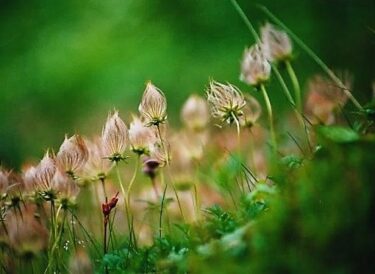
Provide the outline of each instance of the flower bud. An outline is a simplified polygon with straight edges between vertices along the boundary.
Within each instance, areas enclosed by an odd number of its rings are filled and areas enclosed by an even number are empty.
[[[200,131],[206,127],[209,121],[209,112],[207,104],[205,100],[201,97],[197,95],[191,95],[188,99],[183,106],[181,114],[181,118],[188,129]]]
[[[263,44],[263,50],[266,58],[271,62],[283,61],[290,58],[292,54],[292,44],[290,39],[286,32],[276,29],[272,24],[268,23],[261,28],[261,37]]]
[[[257,43],[248,49],[245,49],[241,66],[241,71],[240,80],[250,85],[254,86],[258,86],[268,80],[270,76],[271,70],[271,65],[267,60],[261,48]]]
[[[83,138],[78,135],[74,135],[68,139],[66,135],[63,143],[60,147],[59,151],[56,156],[56,164],[60,170],[72,176],[85,164],[88,158],[88,150]]]
[[[230,124],[236,121],[239,121],[239,119],[243,114],[242,110],[246,104],[244,97],[241,91],[237,88],[232,85],[228,84],[227,85],[219,83],[220,82],[211,81],[209,87],[207,91],[207,99],[210,104],[211,109],[211,113],[214,117],[219,118],[222,122],[226,122]]]
[[[47,191],[51,190],[51,185],[52,179],[56,171],[55,160],[49,151],[47,151],[42,159],[36,168],[35,175],[35,180],[36,186],[39,191]]]
[[[123,154],[125,150],[127,145],[128,135],[128,130],[125,124],[118,114],[118,111],[116,111],[112,114],[113,115],[109,114],[107,121],[103,129],[102,134],[102,138],[105,152],[105,156],[109,158],[110,160],[115,162],[119,161],[123,158]]]
[[[165,122],[167,118],[166,110],[167,108],[167,104],[165,96],[161,90],[156,87],[150,82],[146,86],[141,102],[139,106],[139,111],[141,115],[145,122],[146,126],[157,125]]]

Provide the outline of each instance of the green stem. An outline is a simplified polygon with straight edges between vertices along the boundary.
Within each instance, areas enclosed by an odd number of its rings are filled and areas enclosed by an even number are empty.
[[[260,5],[260,9],[268,16],[277,24],[283,28],[296,42],[322,69],[343,91],[348,97],[359,111],[363,111],[363,108],[361,104],[357,101],[353,95],[337,76],[334,73],[302,40],[296,35],[284,24],[272,13],[265,7]]]
[[[273,151],[275,152],[277,151],[277,147],[276,138],[274,127],[273,116],[272,107],[267,93],[265,88],[263,84],[261,84],[260,87],[261,91],[265,101],[266,107],[268,114],[270,130],[272,143]]]
[[[122,194],[125,201],[125,208],[126,216],[128,224],[128,228],[130,234],[131,231],[131,228],[129,212],[127,197],[123,184],[121,176],[120,171],[118,164],[116,164],[116,170],[118,181],[119,182]]]
[[[159,216],[159,238],[163,237],[162,236],[162,217],[163,213],[164,203],[167,187],[167,185],[165,185],[161,202],[161,204]]]
[[[285,62],[286,68],[292,83],[294,89],[295,95],[296,106],[298,111],[301,112],[302,112],[301,93],[300,85],[298,79],[292,66],[290,61],[288,60],[286,61]]]

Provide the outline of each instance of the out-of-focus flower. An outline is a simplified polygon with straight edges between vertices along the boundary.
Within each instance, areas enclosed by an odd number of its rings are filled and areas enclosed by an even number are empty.
[[[241,71],[240,80],[250,85],[254,86],[258,86],[268,80],[270,76],[271,70],[271,66],[269,62],[265,56],[262,49],[260,45],[256,44],[251,47],[247,49],[245,49],[241,65]]]
[[[76,172],[83,167],[86,162],[88,158],[88,150],[84,140],[80,135],[74,135],[68,139],[65,135],[65,139],[60,148],[56,156],[56,164],[59,169],[64,172],[74,177]]]
[[[226,122],[230,124],[236,121],[238,121],[243,114],[243,109],[246,104],[246,102],[242,93],[239,89],[234,86],[230,84],[226,85],[215,81],[211,81],[209,87],[207,91],[207,99],[210,104],[211,109],[211,113],[214,117],[219,118],[222,122]]]
[[[31,167],[27,167],[23,172],[23,179],[26,191],[31,192],[35,190],[36,186],[36,182],[35,177],[37,170],[37,168],[33,166],[29,166]]]
[[[42,159],[36,168],[35,175],[35,181],[37,189],[37,190],[42,191],[49,192],[52,188],[52,179],[55,173],[56,169],[55,160],[50,151],[47,151]]]
[[[271,62],[276,62],[286,60],[290,58],[292,54],[293,47],[290,39],[286,32],[276,29],[271,23],[266,23],[262,28],[261,26],[261,31],[262,49],[266,58]]]
[[[26,205],[22,210],[22,214],[16,211],[13,211],[8,214],[5,221],[7,225],[7,228],[9,240],[9,246],[19,254],[19,255],[29,257],[37,254],[47,248],[48,240],[48,233],[46,228],[36,219],[35,214],[35,208],[30,205]]]
[[[92,264],[89,257],[85,251],[81,248],[80,247],[70,259],[69,266],[69,273],[74,274],[88,274],[93,273],[93,271]]]
[[[123,154],[126,148],[128,140],[128,130],[124,122],[119,116],[118,111],[116,111],[112,114],[109,114],[108,118],[102,132],[102,138],[104,147],[105,155],[108,158],[112,161],[117,162],[123,159]]]
[[[150,155],[143,158],[143,172],[152,179],[156,176],[156,173],[159,167],[162,167],[169,163],[169,155],[165,154],[167,153],[159,143],[156,143],[151,146],[150,147]]]
[[[346,95],[343,90],[330,80],[318,75],[312,78],[309,82],[308,86],[308,90],[305,108],[306,113],[309,115],[311,120],[316,123],[330,124],[334,123],[335,119],[334,112],[337,108],[343,107],[346,103],[348,99]],[[347,89],[350,89],[352,81],[348,73],[346,73],[341,75],[343,76],[342,81],[344,85]]]
[[[157,140],[157,136],[155,130],[150,127],[146,127],[144,124],[138,117],[134,116],[129,128],[129,139],[131,147],[131,150],[137,154],[141,155],[144,154],[149,154],[149,150],[150,146],[154,144]]]
[[[68,205],[69,202],[74,203],[75,199],[79,192],[79,188],[72,177],[67,175],[67,174],[60,171],[61,170],[56,170],[56,171],[52,180],[53,188],[57,193],[57,195],[60,200],[60,202],[64,204],[64,205]]]
[[[166,110],[167,108],[167,104],[165,96],[162,91],[155,86],[150,82],[147,85],[145,90],[143,94],[141,102],[139,106],[139,111],[141,115],[144,120],[146,126],[158,125],[164,123],[167,118]]]
[[[104,180],[113,166],[113,163],[106,158],[106,153],[103,142],[102,138],[97,137],[92,141],[87,140],[85,141],[87,145],[89,155],[88,160],[84,168],[84,172],[85,176],[89,177],[89,180]]]
[[[0,169],[0,200],[4,193],[5,195],[9,184],[8,175],[9,177],[9,172],[7,172],[1,168]]]
[[[202,97],[192,94],[188,99],[183,106],[181,113],[181,118],[187,128],[196,131],[200,131],[206,127],[210,119],[209,115],[209,111],[207,103]]]
[[[249,128],[253,127],[256,122],[259,118],[261,114],[261,107],[258,101],[253,97],[249,95],[248,94],[245,98],[246,100],[246,104],[243,109],[243,115],[240,120],[240,124],[244,127]]]

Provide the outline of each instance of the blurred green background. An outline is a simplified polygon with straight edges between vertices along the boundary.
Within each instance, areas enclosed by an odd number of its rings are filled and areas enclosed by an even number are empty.
[[[18,1],[14,0],[0,0],[0,163],[8,167],[19,168],[23,162],[38,159],[47,147],[57,149],[65,133],[99,134],[108,112],[116,106],[126,120],[129,113],[136,111],[146,81],[151,80],[167,94],[169,106],[169,117],[174,125],[178,125],[179,115],[178,111],[188,94],[194,92],[202,94],[209,78],[232,82],[245,90],[250,90],[238,80],[240,61],[244,47],[255,42],[228,0],[80,0],[53,1],[45,0]],[[375,2],[371,0],[337,0],[275,1],[257,1],[264,4],[277,15],[325,60],[331,67],[351,70],[355,76],[354,90],[361,103],[371,97],[371,83],[374,79],[375,57]],[[321,71],[303,51],[297,49],[295,66],[303,87],[309,75]],[[253,5],[257,2],[239,0],[247,15],[259,27],[267,18]],[[270,85],[271,99],[278,111],[283,111],[286,102],[277,84]]]

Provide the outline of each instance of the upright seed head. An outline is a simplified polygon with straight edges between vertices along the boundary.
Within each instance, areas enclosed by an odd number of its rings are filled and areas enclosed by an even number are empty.
[[[53,189],[56,190],[58,198],[59,198],[61,202],[65,205],[69,202],[74,202],[75,199],[79,192],[79,188],[72,177],[65,173],[57,169],[52,180]]]
[[[271,23],[266,23],[261,29],[261,38],[263,45],[263,50],[266,57],[270,62],[275,62],[287,60],[291,57],[292,53],[292,44],[290,39],[286,32],[276,29]]]
[[[211,81],[209,87],[206,92],[207,94],[207,99],[210,105],[211,109],[211,113],[213,117],[218,118],[223,122],[232,123],[239,120],[243,113],[243,109],[246,104],[244,97],[241,91],[233,85],[229,84],[226,85],[215,81]]]
[[[146,127],[144,124],[138,117],[134,116],[129,128],[129,141],[131,146],[131,150],[137,154],[141,155],[144,154],[149,154],[149,152],[150,146],[157,142],[157,135],[154,129],[150,127]]]
[[[102,138],[106,157],[107,157],[112,161],[117,162],[123,159],[123,154],[126,148],[128,139],[128,130],[123,120],[119,116],[118,111],[116,111],[112,114],[110,113],[108,117],[105,125],[102,132]]]
[[[256,44],[251,47],[245,50],[243,56],[241,67],[241,71],[240,80],[250,85],[254,86],[258,86],[268,80],[270,76],[271,70],[271,66],[264,54],[260,45]]]
[[[251,128],[256,123],[259,118],[261,114],[261,107],[258,101],[253,97],[249,95],[248,94],[245,98],[246,100],[246,104],[244,108],[243,109],[243,115],[240,120],[240,122],[242,127]]]
[[[164,123],[167,118],[166,110],[167,108],[167,104],[165,96],[162,91],[155,86],[150,82],[146,86],[141,102],[139,106],[139,111],[141,115],[145,122],[146,126],[158,125]]]
[[[23,179],[26,191],[31,192],[35,190],[36,190],[36,182],[35,178],[37,170],[37,168],[33,166],[29,166],[31,167],[26,168],[23,173]]]
[[[207,103],[202,97],[192,94],[188,99],[183,106],[181,114],[181,118],[187,128],[195,131],[199,131],[205,128],[209,121],[209,111]]]
[[[113,163],[109,161],[105,158],[107,157],[102,138],[97,137],[92,141],[86,140],[86,142],[89,154],[88,162],[87,160],[84,170],[85,175],[89,177],[89,179],[95,181],[99,179],[101,180],[106,178],[109,172],[113,168]]]
[[[68,139],[66,135],[64,141],[60,147],[59,151],[56,156],[56,163],[58,167],[61,171],[65,172],[71,176],[74,177],[75,172],[82,168],[86,162],[88,158],[88,150],[84,140],[80,135],[74,135]]]

